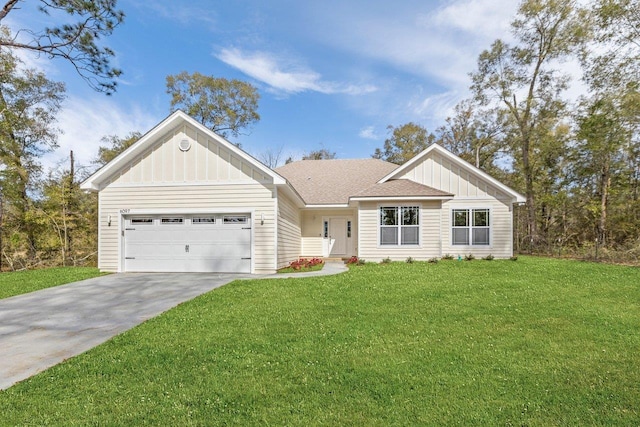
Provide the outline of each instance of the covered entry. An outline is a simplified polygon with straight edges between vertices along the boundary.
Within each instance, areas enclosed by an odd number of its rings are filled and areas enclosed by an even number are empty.
[[[213,272],[250,273],[252,248],[251,216],[245,213],[235,214],[219,214],[175,215],[132,215],[124,216],[123,241],[123,271],[130,272]]]

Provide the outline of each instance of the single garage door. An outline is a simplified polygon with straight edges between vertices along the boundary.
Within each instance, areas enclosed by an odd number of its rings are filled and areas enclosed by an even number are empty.
[[[124,271],[131,272],[216,272],[251,273],[251,218],[249,214],[209,214],[207,215],[139,215],[125,217],[124,240]]]

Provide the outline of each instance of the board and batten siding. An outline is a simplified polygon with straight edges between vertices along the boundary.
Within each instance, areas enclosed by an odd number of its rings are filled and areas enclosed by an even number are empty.
[[[397,178],[408,179],[455,195],[457,197],[486,198],[496,198],[500,199],[509,197],[489,182],[481,178],[459,165],[452,162],[437,152],[432,152],[430,156],[417,163],[403,175]]]
[[[300,211],[291,199],[279,191],[278,196],[278,228],[277,232],[278,246],[278,257],[277,268],[286,267],[290,262],[299,258],[301,253],[301,242]]]
[[[276,218],[274,218],[275,206],[272,188],[259,184],[241,184],[235,185],[160,186],[154,187],[107,187],[99,193],[99,208],[100,212],[99,225],[99,268],[103,271],[113,272],[118,271],[121,241],[118,235],[120,229],[118,221],[122,221],[122,212],[141,210],[162,213],[171,212],[187,214],[192,210],[200,212],[248,213],[252,214],[253,241],[254,251],[253,267],[256,273],[273,272],[276,264],[274,239]],[[108,225],[109,217],[111,217],[111,226]],[[261,224],[260,218],[264,218],[264,224]]]
[[[358,213],[359,235],[358,256],[367,261],[378,262],[387,257],[395,261],[404,261],[409,257],[419,260],[427,260],[431,258],[440,256],[441,246],[440,236],[441,218],[441,201],[400,202],[386,201],[384,202],[360,202]],[[383,246],[379,244],[379,208],[385,206],[420,206],[420,244],[416,246]]]
[[[122,168],[110,178],[107,185],[121,185],[128,186],[135,184],[188,183],[233,182],[239,181],[267,183],[271,182],[271,178],[265,175],[246,161],[207,135],[186,124],[174,128],[158,138],[157,142]],[[184,140],[190,141],[190,148],[184,152],[179,147],[179,143]]]

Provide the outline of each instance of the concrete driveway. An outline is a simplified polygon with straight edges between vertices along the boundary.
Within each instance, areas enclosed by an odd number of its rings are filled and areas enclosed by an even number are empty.
[[[250,275],[205,273],[173,274],[156,273],[152,274],[115,274],[86,280],[0,300],[0,389],[5,389],[18,382],[74,356],[86,351],[118,334],[183,302],[237,279],[255,277]]]

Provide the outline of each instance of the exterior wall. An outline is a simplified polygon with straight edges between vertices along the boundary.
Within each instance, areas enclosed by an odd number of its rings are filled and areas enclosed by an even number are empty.
[[[494,199],[475,200],[469,199],[455,199],[442,204],[444,205],[441,213],[442,243],[442,254],[450,254],[456,256],[463,256],[467,254],[472,254],[477,258],[485,257],[491,255],[497,258],[510,258],[513,254],[513,213],[510,203]],[[456,208],[488,208],[490,211],[490,231],[489,246],[468,246],[452,245],[452,209]]]
[[[347,217],[351,219],[352,223],[352,236],[347,243],[347,247],[355,254],[357,253],[358,239],[358,217],[356,209],[312,209],[308,210],[303,210],[301,214],[302,224],[301,232],[302,240],[302,245],[301,256],[306,257],[323,257],[328,256],[328,239],[323,239],[323,220],[333,217]]]
[[[277,231],[278,247],[278,253],[277,268],[286,267],[290,262],[299,258],[301,253],[301,230],[300,211],[290,198],[279,192],[278,195],[278,227]]]
[[[408,179],[440,190],[454,194],[458,197],[510,199],[509,197],[497,188],[484,180],[477,177],[460,166],[453,163],[449,160],[436,152],[432,152],[432,154],[415,165],[402,176],[400,178]]]
[[[441,201],[403,202],[360,202],[358,214],[359,232],[359,244],[358,257],[369,261],[378,262],[387,257],[396,261],[403,261],[410,257],[419,260],[427,260],[434,257],[439,257],[441,253]],[[380,246],[379,241],[379,207],[384,206],[404,206],[420,206],[420,242],[419,246]]]
[[[271,179],[242,159],[205,134],[188,125],[184,124],[177,127],[162,135],[154,145],[132,161],[111,178],[107,185],[121,185],[125,186],[176,183],[247,182],[270,183]],[[189,141],[191,145],[188,151],[179,150],[179,143],[185,139]]]
[[[233,185],[227,184],[144,186],[110,186],[102,190],[99,195],[99,268],[104,271],[118,272],[121,240],[119,235],[122,228],[121,213],[125,213],[129,210],[144,210],[161,213],[170,211],[187,213],[194,210],[217,212],[252,213],[253,240],[254,252],[252,261],[255,274],[273,272],[276,266],[275,239],[276,226],[274,189],[272,185],[252,184],[241,184]],[[264,226],[257,219],[264,215]],[[111,216],[111,225],[108,224]]]
[[[402,177],[426,185],[454,194],[454,199],[443,203],[440,218],[442,248],[440,256],[445,254],[458,255],[472,254],[477,257],[483,257],[490,254],[499,258],[506,258],[513,255],[513,238],[511,197],[498,188],[449,160],[437,152],[432,153],[405,173]],[[466,208],[490,208],[490,246],[453,246],[451,232],[451,211],[453,207]]]

